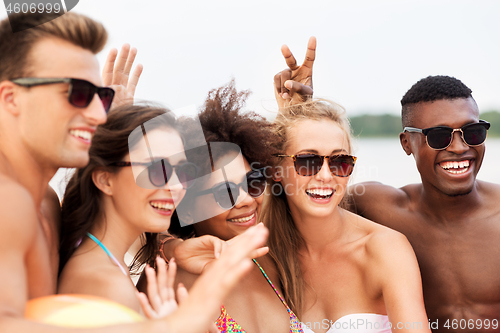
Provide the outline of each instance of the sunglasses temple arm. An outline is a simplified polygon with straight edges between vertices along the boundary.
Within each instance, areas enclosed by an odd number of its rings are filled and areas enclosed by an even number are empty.
[[[231,190],[228,186],[229,196],[230,200],[233,207],[234,207],[235,203],[235,199],[234,201],[231,191]],[[221,170],[223,174],[225,184],[226,183],[228,182],[228,180],[224,167],[222,167]]]
[[[152,153],[147,136],[145,128],[143,124],[141,124],[141,127],[145,141],[148,151],[151,161],[152,162],[154,162],[153,154]]]

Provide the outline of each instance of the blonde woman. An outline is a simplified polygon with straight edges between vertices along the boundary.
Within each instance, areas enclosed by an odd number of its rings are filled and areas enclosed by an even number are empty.
[[[423,302],[420,273],[414,253],[407,239],[400,233],[354,214],[342,208],[346,200],[346,188],[357,158],[353,156],[351,130],[344,109],[335,103],[324,100],[317,100],[286,106],[297,91],[302,90],[301,94],[311,86],[312,66],[315,56],[316,41],[313,37],[309,43],[306,61],[299,67],[286,45],[282,50],[290,69],[279,73],[275,78],[277,101],[282,107],[275,121],[276,132],[282,138],[278,147],[280,160],[277,165],[262,211],[262,218],[270,232],[269,240],[270,252],[276,261],[286,301],[301,320],[305,333],[362,332],[430,332]]]

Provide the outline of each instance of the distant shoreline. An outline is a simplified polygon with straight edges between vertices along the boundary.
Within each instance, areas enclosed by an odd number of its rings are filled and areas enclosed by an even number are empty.
[[[387,138],[398,137],[400,132],[402,131],[401,117],[392,114],[370,115],[364,115],[349,117],[354,137],[371,138],[369,137],[378,138]],[[480,114],[480,118],[491,123],[491,127],[488,133],[488,137],[500,137],[500,112],[496,111],[488,111]]]

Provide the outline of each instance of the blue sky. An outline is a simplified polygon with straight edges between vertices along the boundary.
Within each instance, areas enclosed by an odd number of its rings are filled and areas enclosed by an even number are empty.
[[[318,38],[317,58],[314,70],[315,96],[333,99],[347,108],[349,116],[364,113],[399,113],[401,96],[419,79],[431,75],[443,74],[457,77],[472,89],[481,110],[500,109],[500,19],[500,1],[473,1],[391,1],[387,0],[355,1],[237,1],[93,0],[81,0],[74,10],[101,21],[110,33],[109,45],[99,57],[102,64],[110,47],[120,47],[125,41],[138,48],[138,60],[145,68],[137,93],[138,98],[156,101],[174,109],[194,104],[200,107],[209,91],[235,78],[238,89],[249,89],[253,91],[247,107],[269,117],[276,110],[272,85],[272,76],[286,66],[280,51],[281,44],[288,44],[298,59],[303,59],[309,36],[314,35]],[[0,14],[4,18],[6,14],[3,7]]]

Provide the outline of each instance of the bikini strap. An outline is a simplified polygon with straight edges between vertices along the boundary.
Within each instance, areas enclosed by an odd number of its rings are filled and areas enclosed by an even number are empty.
[[[267,275],[263,268],[261,266],[257,261],[256,259],[252,259],[253,261],[258,267],[270,285],[283,304],[287,309],[290,313],[291,311],[291,310],[276,288],[275,287],[270,279]]]
[[[93,235],[89,232],[87,232],[87,236],[103,249],[105,252],[112,260],[121,270],[127,277],[128,275],[128,274],[124,268],[120,263],[108,249]]]

